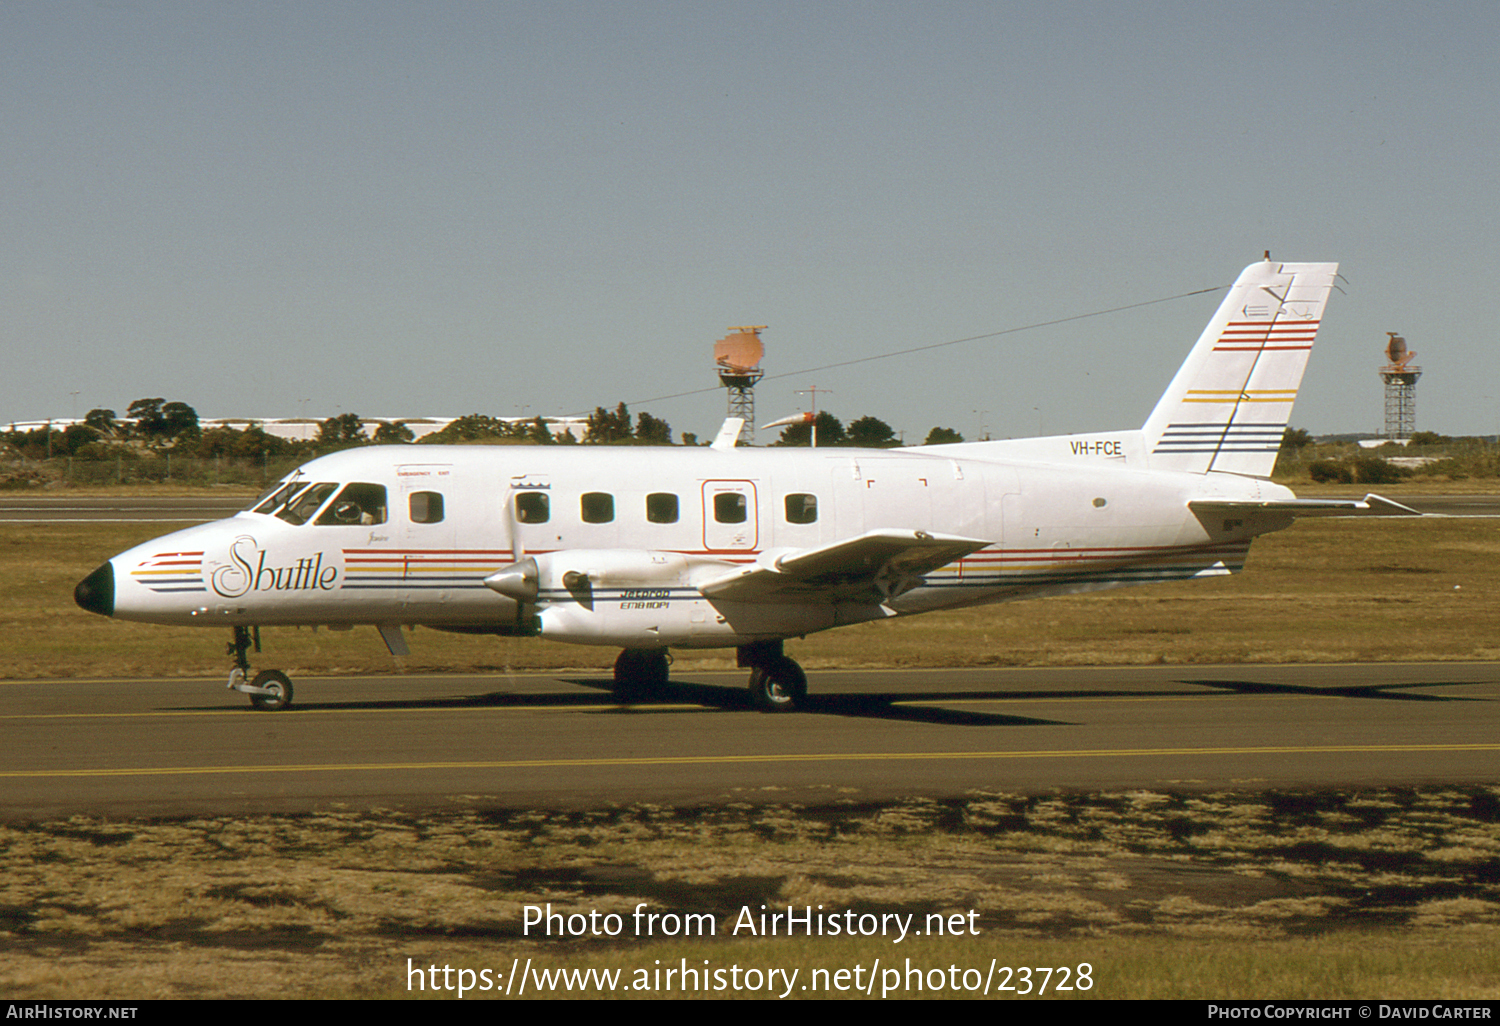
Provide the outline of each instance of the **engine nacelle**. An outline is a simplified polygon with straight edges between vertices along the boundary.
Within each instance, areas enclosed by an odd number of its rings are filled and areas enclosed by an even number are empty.
[[[501,569],[484,581],[490,588],[535,610],[541,636],[559,641],[636,648],[691,647],[728,647],[766,639],[800,635],[834,626],[838,617],[830,604],[761,605],[710,602],[698,589],[698,583],[718,577],[735,568],[731,562],[670,552],[642,550],[564,550],[530,557]]]

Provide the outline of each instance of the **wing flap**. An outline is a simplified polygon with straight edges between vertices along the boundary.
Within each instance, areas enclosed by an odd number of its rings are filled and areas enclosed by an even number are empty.
[[[740,568],[702,583],[698,588],[707,598],[747,602],[882,602],[919,584],[922,576],[992,543],[984,540],[906,530],[877,530],[825,546],[782,555],[773,565]]]

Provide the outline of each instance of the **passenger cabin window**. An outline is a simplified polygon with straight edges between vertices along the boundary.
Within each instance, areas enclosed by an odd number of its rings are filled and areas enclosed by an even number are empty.
[[[817,522],[818,510],[817,496],[811,494],[799,493],[785,495],[785,514],[787,522],[793,524],[810,524]]]
[[[646,496],[646,513],[648,521],[652,523],[676,523],[679,519],[679,499],[676,494],[668,493],[651,493]]]
[[[550,506],[548,493],[542,492],[527,491],[515,493],[515,511],[518,522],[528,524],[538,524],[547,522],[550,518]]]
[[[409,514],[411,522],[425,524],[440,523],[444,518],[444,500],[442,494],[428,491],[420,491],[409,494]]]
[[[744,494],[736,492],[722,492],[715,495],[713,500],[715,520],[720,523],[731,524],[745,523],[747,519],[747,500]]]
[[[386,489],[383,485],[364,483],[351,483],[345,487],[316,520],[316,524],[323,526],[335,525],[354,526],[384,524],[387,518]]]
[[[582,520],[587,523],[607,523],[614,520],[614,499],[612,495],[607,493],[592,492],[583,494],[580,499],[580,515]]]
[[[297,495],[283,508],[276,515],[280,518],[294,525],[300,525],[306,523],[324,502],[338,487],[337,483],[317,483],[307,488]]]

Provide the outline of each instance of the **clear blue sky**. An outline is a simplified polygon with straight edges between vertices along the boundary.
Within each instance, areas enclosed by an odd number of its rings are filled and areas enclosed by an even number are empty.
[[[566,413],[627,401],[689,431],[711,436],[724,412],[723,391],[641,404],[640,400],[714,386],[710,347],[729,325],[766,324],[768,378],[757,393],[762,422],[804,407],[796,389],[832,389],[821,405],[847,419],[873,413],[918,442],[934,424],[1007,436],[1138,426],[1218,302],[1207,296],[835,370],[791,372],[1227,284],[1267,247],[1281,260],[1338,260],[1349,283],[1333,298],[1293,422],[1317,433],[1380,429],[1384,332],[1403,331],[1426,373],[1419,387],[1418,427],[1457,434],[1500,431],[1497,274],[1500,3],[1466,3],[422,2],[61,2],[0,4],[0,337],[0,422],[124,407],[144,395],[187,401],[203,415]]]

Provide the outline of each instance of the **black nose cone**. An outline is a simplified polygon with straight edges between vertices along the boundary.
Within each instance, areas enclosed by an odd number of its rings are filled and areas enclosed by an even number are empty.
[[[83,609],[106,616],[112,616],[114,611],[115,593],[114,571],[111,563],[106,562],[77,585],[75,589],[75,601]]]

